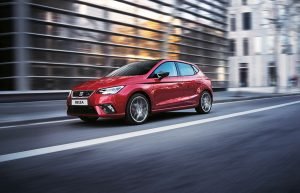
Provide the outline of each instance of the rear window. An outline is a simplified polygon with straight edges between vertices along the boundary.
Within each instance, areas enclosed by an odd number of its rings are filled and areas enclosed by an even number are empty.
[[[191,76],[195,74],[195,72],[192,66],[188,64],[182,63],[179,62],[178,64],[177,62],[180,73],[181,76]]]

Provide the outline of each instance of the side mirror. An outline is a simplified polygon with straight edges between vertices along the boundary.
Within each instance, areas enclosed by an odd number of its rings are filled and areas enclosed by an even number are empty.
[[[160,72],[156,74],[157,78],[160,80],[168,76],[169,76],[169,72]]]

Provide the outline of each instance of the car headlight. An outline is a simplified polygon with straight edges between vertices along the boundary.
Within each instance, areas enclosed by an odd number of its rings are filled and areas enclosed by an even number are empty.
[[[124,86],[115,86],[117,87],[103,88],[98,90],[98,93],[105,95],[114,94],[118,93],[120,90],[124,88]]]

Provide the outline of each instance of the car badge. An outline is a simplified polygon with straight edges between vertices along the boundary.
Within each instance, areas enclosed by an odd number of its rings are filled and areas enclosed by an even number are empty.
[[[82,91],[81,93],[80,91],[79,96],[82,97],[84,93]]]

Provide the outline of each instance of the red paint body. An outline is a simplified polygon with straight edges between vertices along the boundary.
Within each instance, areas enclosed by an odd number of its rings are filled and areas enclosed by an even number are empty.
[[[191,108],[196,107],[199,103],[200,97],[200,93],[205,90],[212,94],[211,80],[204,75],[201,70],[196,74],[192,76],[188,76],[166,77],[160,80],[157,78],[149,78],[152,72],[162,63],[167,61],[178,62],[182,62],[184,61],[172,60],[160,60],[146,75],[115,77],[104,77],[99,79],[86,82],[76,86],[71,91],[77,91],[94,90],[93,94],[88,97],[88,106],[95,109],[95,113],[87,113],[81,114],[68,112],[68,115],[77,116],[93,116],[115,118],[121,118],[125,116],[125,111],[128,100],[135,93],[142,93],[147,96],[151,105],[151,113],[176,110]],[[126,86],[116,94],[109,95],[105,95],[97,93],[98,89],[113,87],[115,86]],[[105,113],[101,106],[103,104],[110,104],[114,107],[116,112],[111,114]],[[67,100],[67,104],[70,109],[72,96],[70,95]],[[187,62],[183,62],[192,65],[199,69],[196,65]]]

